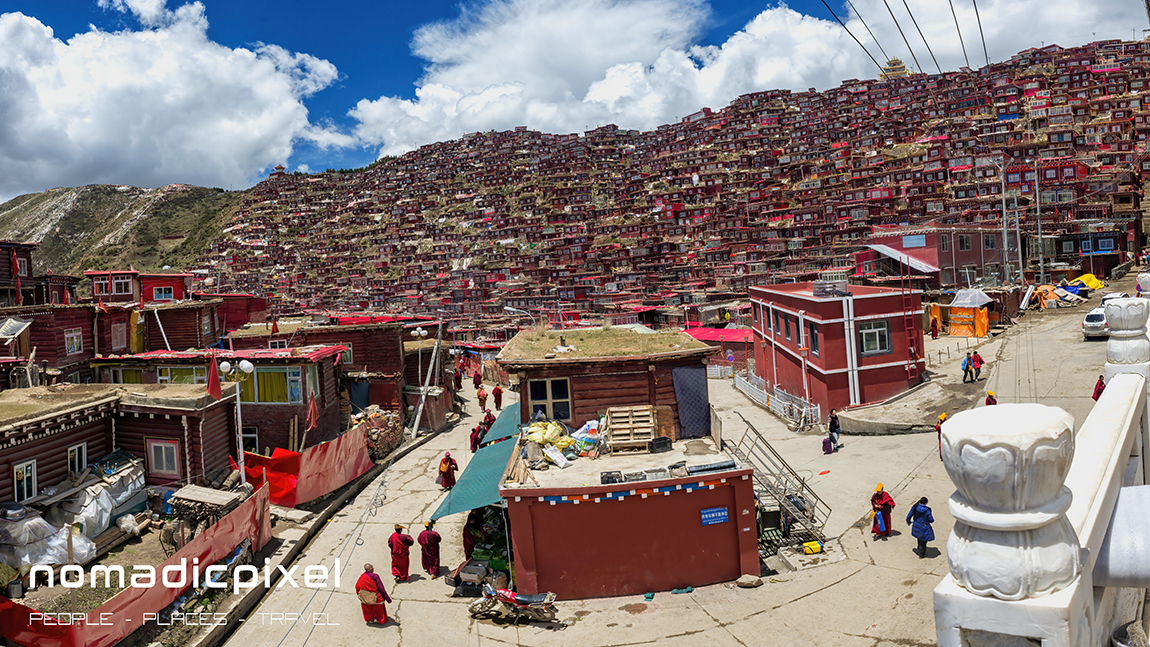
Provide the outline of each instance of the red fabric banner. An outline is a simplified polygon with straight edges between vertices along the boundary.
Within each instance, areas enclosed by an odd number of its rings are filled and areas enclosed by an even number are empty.
[[[246,538],[251,538],[254,552],[263,548],[271,538],[271,522],[269,492],[267,488],[261,488],[236,509],[198,536],[156,568],[155,585],[150,587],[127,587],[87,615],[87,623],[61,624],[38,615],[35,610],[0,596],[0,636],[29,647],[111,647],[145,624],[144,613],[157,614],[171,604],[191,585],[194,560],[199,559],[198,567],[201,577],[205,568],[226,557]],[[162,584],[161,575],[165,566],[181,566],[184,585],[170,588]],[[126,573],[126,582],[130,577],[132,570]]]
[[[368,450],[366,432],[361,428],[356,428],[334,440],[317,445],[298,453],[276,448],[270,457],[245,452],[244,456],[247,481],[257,487],[263,484],[265,470],[273,504],[291,508],[334,491],[370,470],[374,465]]]

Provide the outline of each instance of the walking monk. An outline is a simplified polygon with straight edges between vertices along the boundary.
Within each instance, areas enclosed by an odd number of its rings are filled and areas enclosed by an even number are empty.
[[[1104,391],[1106,385],[1105,383],[1104,376],[1100,375],[1098,380],[1095,386],[1092,396],[1093,400],[1097,401]]]
[[[364,572],[356,582],[355,589],[359,598],[364,619],[367,625],[386,623],[388,620],[385,603],[392,601],[386,592],[382,581],[378,575],[374,573],[374,567],[369,563],[364,565]]]
[[[891,536],[891,510],[895,507],[895,503],[892,497],[884,491],[882,483],[879,483],[876,488],[871,498],[872,507],[874,515],[874,521],[872,527],[872,533],[876,541],[880,536],[885,538]]]
[[[450,453],[445,451],[445,455],[438,467],[439,475],[439,482],[444,490],[450,490],[456,484],[455,473],[458,469],[458,465],[456,461],[450,457]]]
[[[501,410],[503,391],[500,385],[496,384],[491,393],[494,401],[494,405],[496,410]]]
[[[477,370],[475,370],[472,376],[473,385],[476,390],[480,389],[482,382],[482,377],[481,373]]]
[[[932,339],[937,339],[939,330],[939,323],[937,317],[932,317],[930,327],[930,332]]]
[[[421,547],[421,556],[422,566],[428,574],[434,578],[438,576],[440,568],[439,555],[441,538],[440,534],[434,530],[434,521],[429,521],[425,523],[425,530],[421,532],[418,538],[418,542]]]
[[[409,549],[414,543],[413,537],[403,533],[404,526],[396,523],[393,533],[387,542],[391,553],[392,569],[392,574],[396,582],[407,582],[409,578]]]
[[[481,386],[477,393],[477,398],[481,409],[486,409],[486,402],[488,394]]]

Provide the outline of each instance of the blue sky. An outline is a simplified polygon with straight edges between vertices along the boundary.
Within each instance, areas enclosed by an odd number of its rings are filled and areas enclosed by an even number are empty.
[[[525,126],[551,132],[573,132],[610,122],[629,128],[654,128],[705,106],[720,108],[739,94],[773,88],[832,87],[847,78],[874,77],[875,67],[818,1],[761,4],[723,0],[500,0],[469,2],[304,2],[300,0],[200,0],[5,0],[0,7],[0,199],[47,188],[100,182],[157,186],[175,181],[237,189],[249,186],[278,162],[299,170],[363,166],[378,157],[474,131]],[[1069,45],[1100,38],[1127,37],[1147,20],[1140,3],[1122,0],[983,0],[979,3],[990,59],[998,60],[1045,41]],[[908,0],[943,69],[953,69],[964,64],[949,6],[936,0]],[[882,0],[854,0],[887,54],[911,61]],[[954,0],[971,62],[981,64],[982,56],[971,0]],[[934,68],[900,1],[890,3],[927,71]],[[857,18],[838,2],[830,2],[877,59],[883,58]]]

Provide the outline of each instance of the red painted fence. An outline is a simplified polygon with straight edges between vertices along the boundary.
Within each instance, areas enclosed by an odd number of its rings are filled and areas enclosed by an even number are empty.
[[[333,440],[311,447],[299,453],[277,448],[270,457],[245,452],[244,456],[247,481],[257,488],[263,484],[265,469],[272,503],[286,507],[292,507],[320,497],[334,491],[370,470],[375,465],[369,454],[366,432],[358,427]]]
[[[161,584],[161,574],[165,566],[183,566],[184,581],[191,583],[194,560],[198,559],[198,569],[201,575],[205,568],[226,557],[246,538],[251,538],[254,553],[263,548],[271,537],[271,521],[268,488],[261,488],[235,510],[195,538],[156,569],[155,585],[147,588],[127,587],[86,616],[86,621],[60,625],[57,619],[46,619],[37,611],[0,596],[0,636],[29,647],[111,647],[145,624],[144,613],[159,613],[177,599],[188,586],[170,588]]]

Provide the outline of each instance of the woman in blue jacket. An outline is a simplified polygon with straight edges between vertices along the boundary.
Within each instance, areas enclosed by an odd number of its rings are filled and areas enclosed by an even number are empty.
[[[921,558],[926,558],[927,542],[935,540],[933,529],[931,525],[934,521],[931,509],[927,505],[928,501],[927,497],[923,497],[911,507],[906,519],[908,525],[912,525],[911,535],[918,540],[918,548],[913,550]]]

